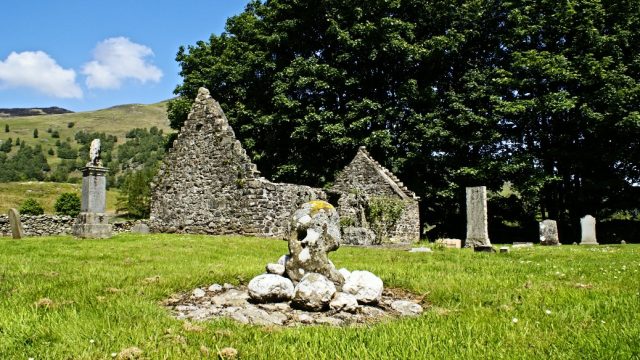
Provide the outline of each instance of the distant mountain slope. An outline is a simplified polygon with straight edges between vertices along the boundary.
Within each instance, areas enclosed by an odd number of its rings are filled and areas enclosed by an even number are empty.
[[[55,144],[57,140],[69,142],[74,148],[78,147],[75,138],[75,134],[80,131],[93,132],[103,132],[107,134],[117,136],[118,140],[116,147],[126,141],[125,134],[135,128],[147,128],[156,127],[167,133],[171,132],[166,112],[166,101],[148,105],[135,104],[121,105],[101,110],[50,115],[43,115],[23,117],[0,117],[0,143],[12,138],[15,145],[16,137],[32,146],[40,144],[46,153],[50,148],[56,150]],[[57,156],[47,156],[50,165],[54,165],[60,161]],[[34,129],[38,129],[38,138],[34,138]],[[5,126],[9,126],[9,132],[5,132]],[[54,134],[60,136],[54,138]]]
[[[15,117],[33,116],[42,115],[63,114],[70,113],[74,113],[71,111],[63,108],[57,107],[49,107],[45,108],[0,108],[0,118]]]

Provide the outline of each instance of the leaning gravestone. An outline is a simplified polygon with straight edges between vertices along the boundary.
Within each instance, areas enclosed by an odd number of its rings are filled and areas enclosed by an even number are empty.
[[[557,224],[555,220],[545,220],[541,222],[540,221],[539,226],[540,244],[548,246],[554,245],[560,245],[559,239],[558,235]]]
[[[19,213],[16,209],[12,208],[11,208],[8,213],[12,235],[13,239],[20,239],[24,237],[24,230],[21,222]]]
[[[480,187],[470,187],[466,188],[467,224],[467,234],[465,247],[487,246],[491,245],[488,235],[487,200],[486,189],[485,185]]]
[[[581,225],[582,235],[580,245],[598,245],[596,238],[596,220],[592,215],[587,215],[580,220]]]
[[[83,238],[110,238],[112,231],[112,225],[108,223],[108,217],[105,212],[106,202],[106,176],[108,169],[102,166],[102,162],[100,156],[100,139],[94,139],[91,144],[90,151],[90,160],[82,170],[83,174],[81,207],[81,211],[77,218],[73,228],[73,234],[78,237]]]

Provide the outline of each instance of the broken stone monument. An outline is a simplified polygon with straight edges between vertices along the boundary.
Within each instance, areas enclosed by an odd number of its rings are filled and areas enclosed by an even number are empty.
[[[168,303],[177,314],[178,318],[200,320],[216,316],[230,317],[243,323],[262,325],[281,325],[296,326],[302,324],[316,324],[339,325],[355,323],[367,323],[390,316],[415,316],[423,312],[417,297],[407,297],[403,291],[401,296],[393,291],[385,292],[382,280],[369,271],[349,271],[343,268],[338,271],[328,258],[327,253],[338,249],[340,242],[339,216],[335,208],[327,202],[315,200],[305,203],[291,216],[290,233],[287,237],[290,253],[281,257],[277,263],[266,264],[267,273],[256,276],[248,284],[246,291],[230,286],[211,285],[208,292],[199,288],[179,299],[172,299]]]
[[[491,246],[488,234],[487,196],[485,186],[479,187],[470,187],[466,188],[466,202],[467,224],[467,233],[465,247]]]
[[[338,214],[334,207],[326,202],[317,200],[305,203],[293,215],[292,229],[288,239],[290,257],[285,266],[287,276],[294,281],[300,281],[308,273],[317,273],[323,275],[340,288],[345,280],[328,259],[327,252],[338,250],[340,238],[340,231]]]
[[[586,215],[585,217],[581,218],[580,222],[581,226],[581,233],[582,233],[580,245],[598,245],[596,238],[596,219],[590,215]]]
[[[94,139],[91,144],[90,151],[90,160],[82,170],[83,176],[82,188],[81,211],[77,218],[72,231],[75,236],[82,238],[110,238],[112,231],[112,225],[108,223],[108,217],[105,212],[106,202],[106,176],[108,169],[102,166],[102,162],[100,156],[100,139]]]
[[[557,226],[556,220],[548,220],[548,219],[539,223],[539,227],[540,243],[541,245],[550,246],[554,246],[561,245],[559,241]]]
[[[8,213],[12,235],[13,240],[14,239],[20,239],[24,237],[24,230],[21,222],[19,213],[16,209],[12,208],[11,208]]]

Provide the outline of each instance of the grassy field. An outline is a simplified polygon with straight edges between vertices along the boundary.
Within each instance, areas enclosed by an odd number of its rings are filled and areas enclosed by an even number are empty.
[[[50,214],[55,213],[54,206],[56,200],[62,193],[69,192],[75,192],[80,198],[81,194],[81,184],[58,183],[48,182],[11,182],[9,183],[0,183],[0,213],[6,214],[10,208],[14,208],[19,209],[21,205],[27,198],[31,197],[35,199],[43,206],[45,213]],[[118,194],[117,190],[109,190],[107,193],[107,212],[115,212],[117,198]]]
[[[146,105],[134,104],[117,106],[102,110],[64,114],[23,117],[12,117],[0,118],[0,140],[5,141],[11,137],[15,144],[16,138],[26,141],[27,144],[33,146],[40,143],[46,153],[50,148],[56,150],[55,139],[46,131],[50,128],[59,132],[61,141],[67,141],[68,137],[73,148],[79,148],[74,138],[75,134],[83,130],[87,132],[101,132],[117,136],[118,140],[117,146],[125,141],[125,134],[130,130],[136,128],[150,128],[154,126],[165,131],[165,133],[170,132],[169,123],[166,112],[166,101],[154,104]],[[60,162],[59,157],[47,155],[48,165],[54,165]],[[33,137],[34,129],[38,129],[38,138]],[[10,131],[5,133],[5,123],[9,125]],[[69,122],[75,122],[72,128],[67,127]],[[13,152],[18,150],[14,147]]]
[[[159,303],[174,293],[213,283],[244,283],[263,271],[264,263],[274,261],[287,250],[287,242],[254,238],[128,234],[105,240],[77,240],[67,237],[35,238],[16,241],[7,238],[0,240],[0,359],[111,359],[124,349],[135,346],[142,349],[144,359],[184,359],[215,358],[218,350],[227,347],[237,348],[241,359],[547,359],[627,359],[640,357],[640,245],[587,247],[569,246],[518,249],[506,254],[473,253],[467,250],[438,250],[432,253],[411,253],[387,249],[341,248],[331,256],[338,267],[369,270],[379,275],[387,286],[404,288],[426,296],[426,311],[419,317],[365,326],[338,328],[320,326],[316,327],[284,328],[241,325],[230,320],[214,320],[203,323],[204,329],[194,329],[173,318]]]

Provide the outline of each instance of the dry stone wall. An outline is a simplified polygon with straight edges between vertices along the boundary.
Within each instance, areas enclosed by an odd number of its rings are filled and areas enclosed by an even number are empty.
[[[405,186],[398,178],[372,158],[364,147],[360,147],[356,155],[350,164],[338,174],[332,190],[342,193],[341,199],[338,203],[338,211],[341,217],[353,219],[353,226],[367,228],[371,225],[364,216],[367,204],[375,197],[393,199],[402,203],[403,207],[401,214],[388,234],[376,234],[377,242],[386,241],[394,243],[403,242],[414,242],[419,240],[420,234],[419,206],[418,202],[419,198]],[[362,243],[357,239],[351,239],[347,238],[343,239],[348,243]],[[380,239],[381,236],[388,237],[388,239]],[[354,219],[353,214],[358,214]]]
[[[236,138],[219,104],[212,99],[207,89],[201,88],[190,113],[185,123],[152,184],[152,194],[150,226],[154,232],[168,232],[212,234],[235,234],[277,237],[283,237],[287,233],[290,216],[300,205],[310,200],[327,198],[322,190],[300,185],[273,183],[262,177]]]
[[[76,220],[72,217],[68,216],[46,215],[37,215],[33,216],[29,215],[21,215],[20,217],[26,236],[47,236],[71,234],[72,226]],[[11,236],[12,234],[8,216],[0,215],[0,236]]]
[[[68,235],[72,235],[72,228],[76,220],[75,218],[69,216],[49,215],[38,215],[34,216],[28,215],[20,215],[20,219],[23,225],[25,232],[25,236],[45,236]],[[0,236],[12,237],[10,224],[8,216],[4,215],[0,215]],[[134,225],[141,221],[125,221],[113,224],[115,233],[129,232]]]

